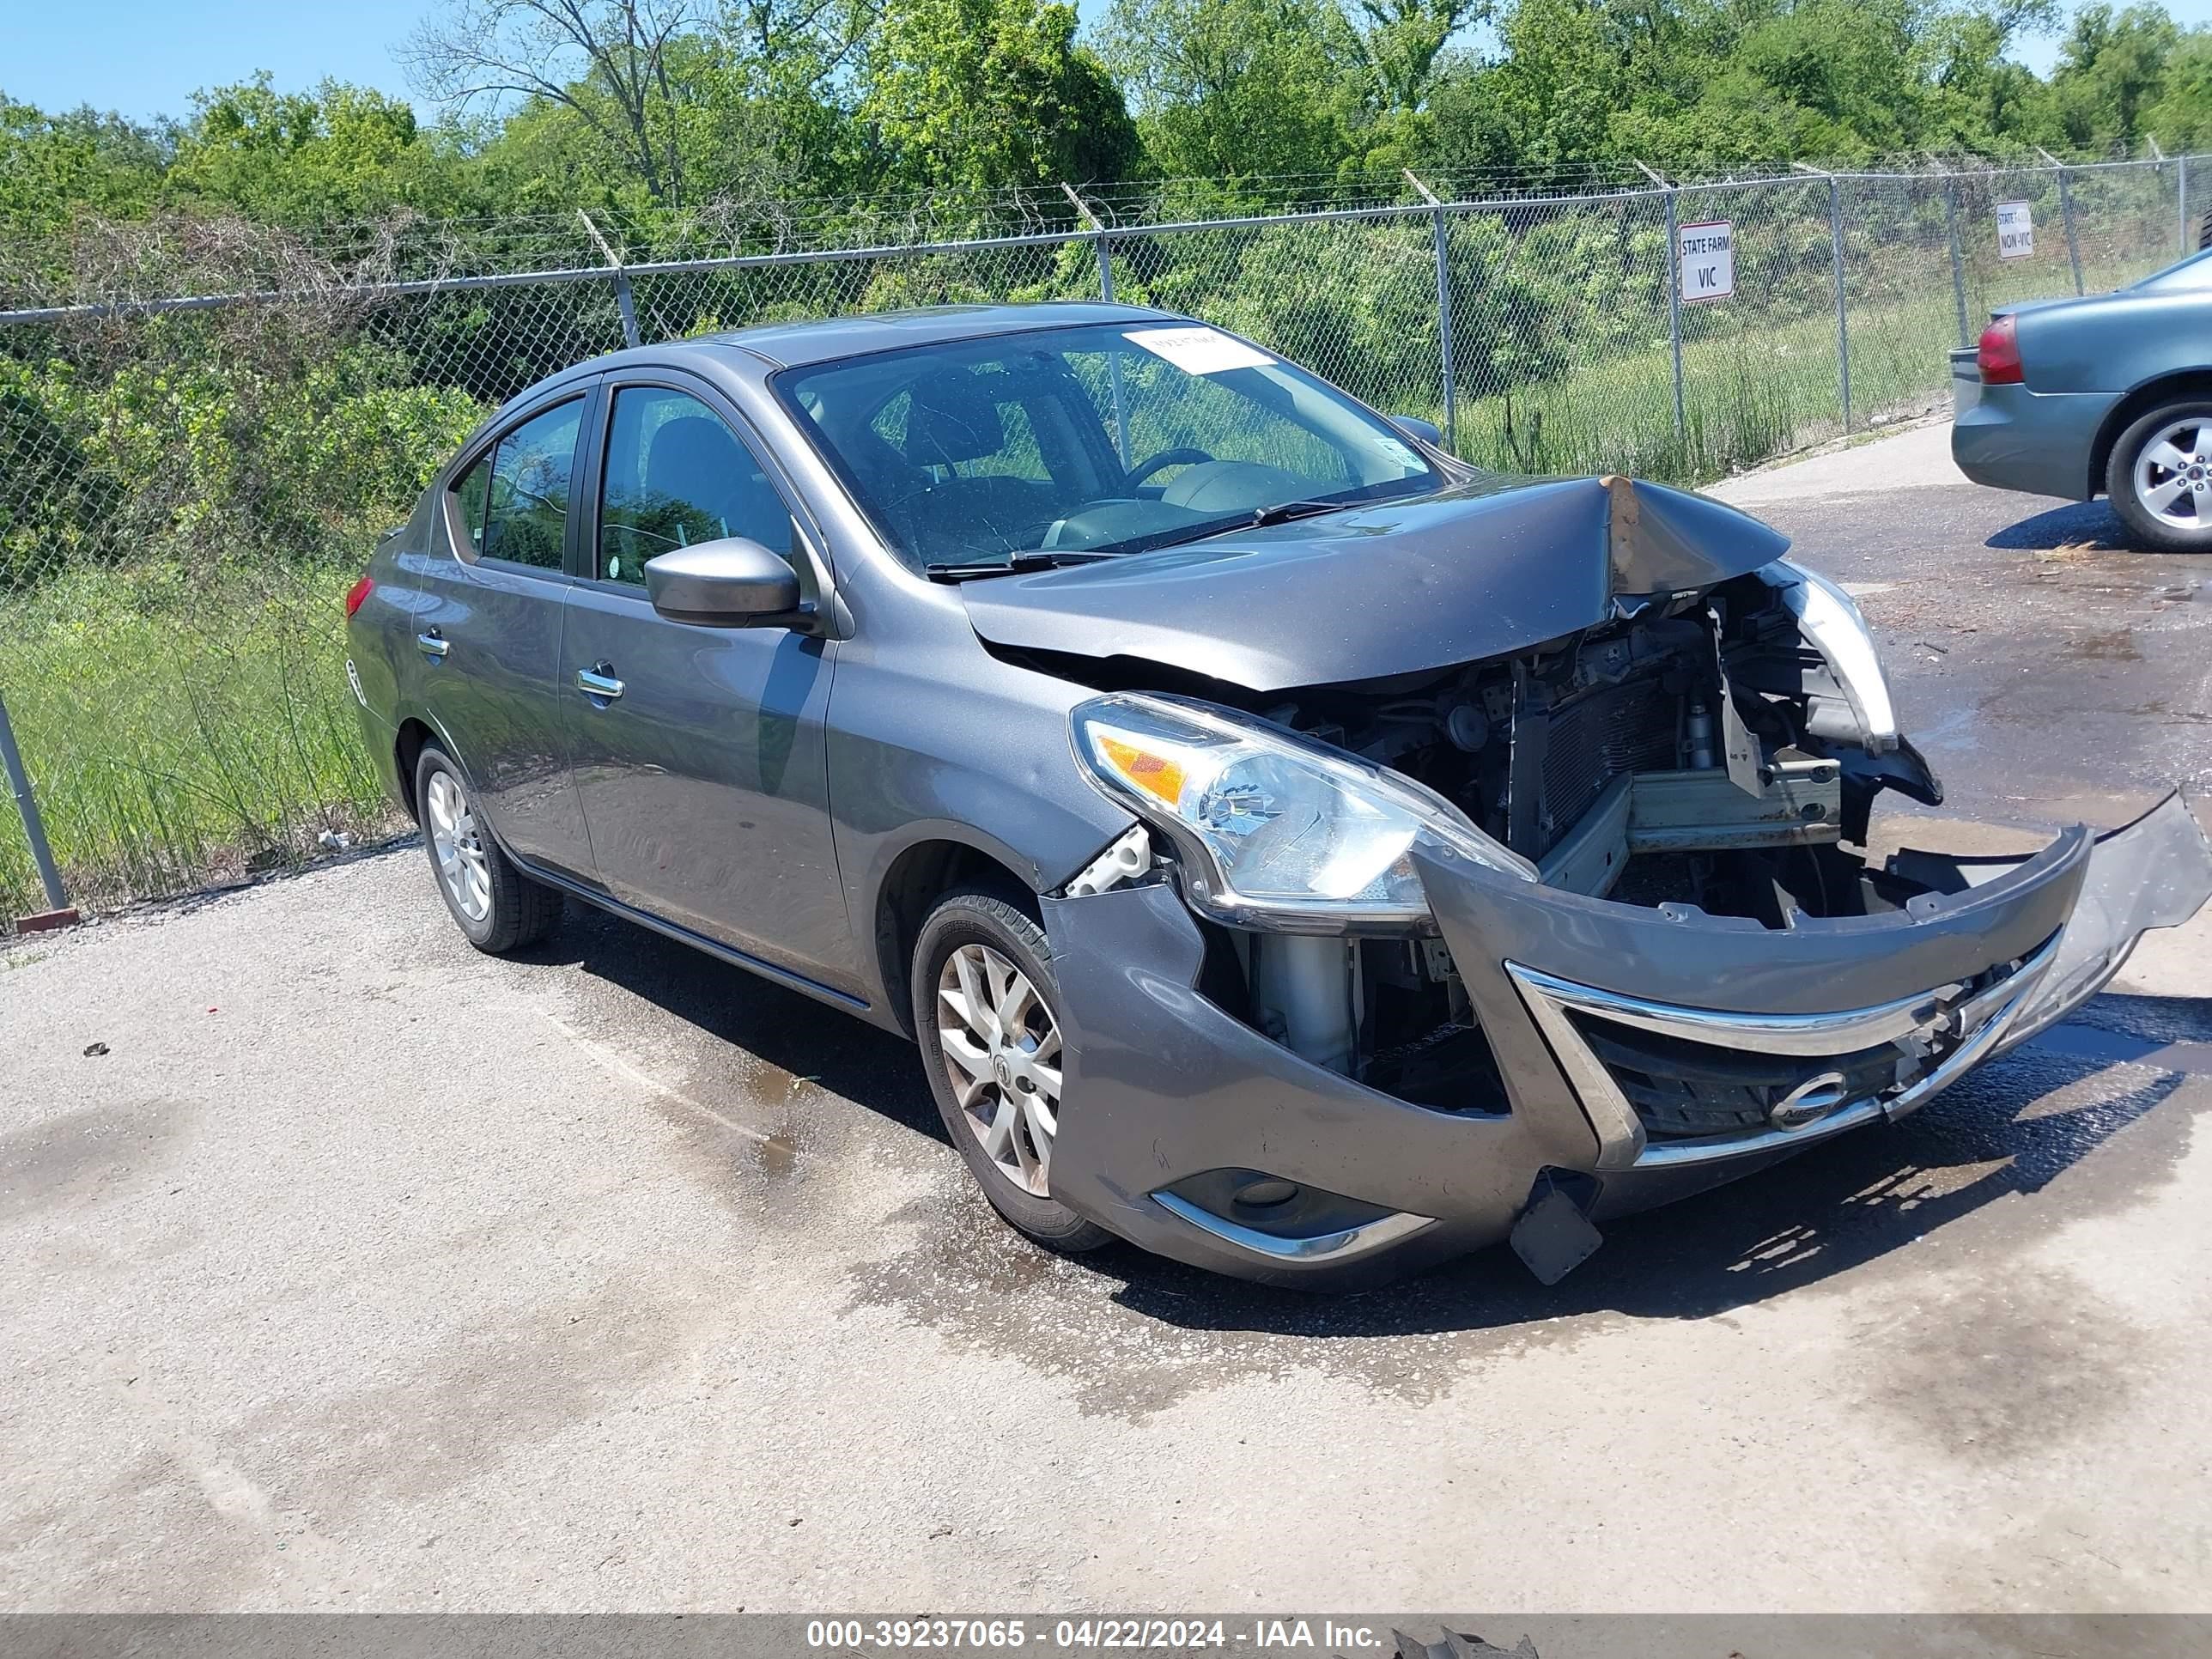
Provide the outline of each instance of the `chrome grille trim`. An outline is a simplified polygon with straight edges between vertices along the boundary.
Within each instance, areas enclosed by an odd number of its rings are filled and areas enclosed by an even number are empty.
[[[1254,1255],[1286,1262],[1310,1264],[1350,1261],[1411,1237],[1433,1225],[1436,1218],[1404,1212],[1385,1214],[1372,1220],[1312,1237],[1284,1237],[1252,1229],[1207,1210],[1172,1192],[1163,1190],[1150,1194],[1154,1201],[1175,1215],[1223,1241]]]
[[[1599,1140],[1598,1170],[1682,1166],[1793,1146],[1886,1116],[1895,1118],[1911,1111],[1991,1052],[2052,963],[2059,940],[2054,936],[2002,979],[1960,1000],[1966,985],[1958,981],[1871,1007],[1818,1014],[1773,1015],[1688,1008],[1581,985],[1509,960],[1503,964],[1572,1088]],[[1718,1046],[1816,1060],[1838,1057],[1916,1035],[1952,1038],[1956,1043],[1928,1073],[1893,1095],[1863,1097],[1805,1126],[1652,1145],[1626,1094],[1569,1018],[1573,1013],[1590,1015],[1666,1036]]]

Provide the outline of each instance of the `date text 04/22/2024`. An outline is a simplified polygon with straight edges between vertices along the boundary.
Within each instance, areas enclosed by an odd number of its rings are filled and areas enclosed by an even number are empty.
[[[1239,1620],[1096,1616],[1050,1622],[1022,1619],[830,1619],[809,1620],[805,1637],[811,1648],[851,1650],[918,1650],[1006,1651],[1035,1646],[1067,1651],[1226,1650],[1262,1654],[1277,1651],[1353,1653],[1389,1651],[1395,1639],[1386,1629],[1360,1622],[1295,1618]]]

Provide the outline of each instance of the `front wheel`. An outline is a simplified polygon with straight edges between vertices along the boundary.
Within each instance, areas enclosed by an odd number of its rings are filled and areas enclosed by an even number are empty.
[[[2212,400],[2191,399],[2166,404],[2136,421],[2116,441],[2107,469],[2106,489],[2114,507],[2139,544],[2159,550],[2190,553],[2212,552]]]
[[[558,891],[527,877],[514,866],[480,821],[469,787],[454,762],[435,745],[423,747],[416,772],[416,793],[424,842],[442,898],[458,926],[473,945],[487,953],[501,954],[544,939],[561,914],[563,901]]]
[[[910,975],[915,1028],[936,1102],[951,1139],[993,1206],[1018,1231],[1052,1249],[1072,1253],[1108,1243],[1112,1235],[1053,1200],[1052,1164],[1059,1127],[1063,1059],[1056,982],[1046,939],[1036,920],[998,893],[979,889],[955,892],[940,902],[921,929]]]

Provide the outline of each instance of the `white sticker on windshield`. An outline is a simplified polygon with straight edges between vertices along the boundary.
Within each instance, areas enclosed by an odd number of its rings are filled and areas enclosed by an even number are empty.
[[[1126,332],[1126,338],[1188,373],[1202,375],[1272,365],[1275,360],[1267,354],[1206,325],[1152,328]]]
[[[1420,470],[1424,464],[1415,451],[1396,439],[1380,435],[1376,441],[1378,447],[1392,459],[1412,470]]]

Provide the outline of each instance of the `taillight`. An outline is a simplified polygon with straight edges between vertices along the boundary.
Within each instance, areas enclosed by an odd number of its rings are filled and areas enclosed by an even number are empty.
[[[374,585],[373,579],[364,574],[347,592],[344,600],[345,617],[350,621],[373,591]]]
[[[1985,384],[2024,384],[2024,372],[2017,344],[2015,319],[2008,314],[1996,318],[1982,333],[1978,347],[1977,362],[1981,380]]]

